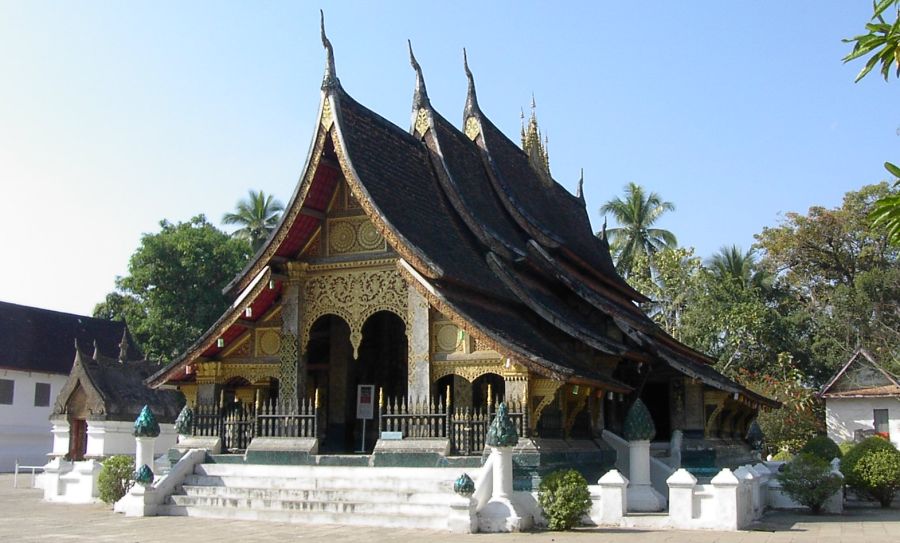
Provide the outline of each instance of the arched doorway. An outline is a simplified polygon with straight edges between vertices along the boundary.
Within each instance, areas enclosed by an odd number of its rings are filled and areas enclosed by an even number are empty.
[[[362,328],[362,339],[357,360],[352,363],[350,375],[353,384],[352,411],[355,418],[357,406],[357,385],[375,385],[376,401],[379,390],[386,399],[406,399],[408,387],[408,348],[404,321],[392,312],[381,311],[375,313],[366,320]],[[366,422],[366,430],[365,449],[370,452],[378,438],[377,403],[375,418]],[[353,442],[358,448],[362,443],[362,420],[354,419]]]
[[[305,397],[310,398],[319,390],[320,408],[322,412],[319,418],[321,439],[319,450],[325,453],[348,452],[351,428],[346,423],[350,420],[349,401],[349,388],[352,384],[347,379],[348,367],[352,361],[352,349],[349,338],[351,330],[344,320],[331,314],[318,318],[312,325],[306,350],[307,366]]]

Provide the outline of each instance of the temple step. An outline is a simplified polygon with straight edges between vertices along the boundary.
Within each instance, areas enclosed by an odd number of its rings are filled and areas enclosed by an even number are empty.
[[[336,524],[433,529],[446,530],[450,502],[454,499],[453,482],[462,472],[459,468],[406,468],[327,466],[287,466],[213,463],[197,465],[193,474],[186,477],[178,493],[169,497],[159,514],[202,517],[317,524]],[[475,478],[479,469],[468,469],[468,473]]]

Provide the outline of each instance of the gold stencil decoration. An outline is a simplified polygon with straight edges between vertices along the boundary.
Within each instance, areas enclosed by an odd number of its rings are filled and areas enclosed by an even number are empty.
[[[322,112],[322,125],[326,130],[330,129],[333,124],[334,120],[332,108],[330,99],[326,98],[323,105]]]
[[[409,330],[409,321],[407,311],[408,292],[407,287],[396,268],[392,267],[388,269],[376,270],[339,270],[329,273],[310,277],[303,286],[303,295],[306,305],[304,309],[301,342],[302,349],[306,348],[312,326],[318,318],[329,313],[344,319],[350,329],[350,338],[355,360],[362,337],[362,327],[366,320],[375,313],[381,311],[388,311],[400,317]]]
[[[471,116],[466,119],[465,128],[465,132],[466,136],[473,140],[480,134],[480,127],[478,122],[476,118]]]
[[[352,251],[356,243],[356,233],[353,224],[348,221],[329,221],[329,248],[332,254],[342,254]]]
[[[273,330],[264,330],[258,333],[258,346],[260,354],[266,356],[275,356],[279,354],[280,350],[280,337],[277,331]]]
[[[446,323],[448,324],[440,324],[436,325],[437,330],[436,337],[436,346],[437,350],[448,353],[455,352],[458,348],[460,343],[459,338],[459,329],[453,324]]]
[[[360,247],[365,250],[370,251],[383,249],[384,243],[384,239],[371,222],[367,221],[359,225],[357,237]]]
[[[283,332],[280,343],[280,364],[278,365],[279,393],[279,401],[285,403],[293,403],[297,397],[297,367],[299,358],[298,353],[298,345],[297,338],[294,334]]]
[[[366,216],[355,216],[351,217],[341,217],[329,219],[327,223],[329,235],[328,246],[330,255],[340,255],[382,251],[386,250],[385,240]]]
[[[415,124],[415,130],[420,136],[425,134],[430,127],[430,124],[427,110],[424,108],[420,108],[417,113]]]

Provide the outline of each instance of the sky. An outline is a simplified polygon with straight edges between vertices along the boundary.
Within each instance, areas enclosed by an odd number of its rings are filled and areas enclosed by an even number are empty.
[[[704,259],[726,244],[748,248],[763,227],[777,225],[785,212],[839,206],[844,193],[887,178],[881,163],[897,159],[900,81],[884,82],[876,73],[854,85],[861,63],[841,63],[850,46],[840,40],[860,33],[872,10],[869,2],[818,1],[650,2],[376,2],[88,1],[0,0],[0,300],[87,315],[124,274],[143,233],[158,232],[161,219],[178,222],[202,213],[216,224],[252,188],[287,201],[301,173],[313,133],[325,58],[319,36],[319,8],[323,8],[342,86],[354,98],[404,129],[409,127],[414,81],[405,42],[411,40],[435,108],[460,125],[466,92],[461,49],[466,46],[482,109],[514,142],[519,139],[520,114],[535,96],[539,125],[549,139],[550,168],[556,180],[574,192],[583,167],[587,206],[595,230],[604,222],[598,208],[634,181],[677,206],[659,222]]]

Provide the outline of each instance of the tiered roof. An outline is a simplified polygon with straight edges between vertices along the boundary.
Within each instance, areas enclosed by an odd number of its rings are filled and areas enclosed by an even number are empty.
[[[265,273],[277,277],[281,259],[295,257],[323,221],[326,204],[341,174],[373,224],[399,256],[398,266],[404,278],[446,316],[491,348],[540,375],[575,383],[584,383],[619,392],[629,392],[631,387],[615,379],[597,363],[598,357],[621,357],[641,363],[657,357],[678,371],[757,404],[778,405],[717,373],[709,364],[713,361],[671,338],[642,313],[636,303],[648,300],[617,275],[606,241],[593,235],[582,194],[574,196],[546,175],[533,168],[526,153],[504,135],[480,110],[467,60],[468,93],[461,132],[431,107],[421,69],[409,49],[416,80],[411,131],[404,131],[352,99],[337,79],[332,48],[322,29],[327,58],[317,132],[303,177],[272,236],[240,275],[226,289],[246,299],[254,279]],[[241,300],[184,355],[148,380],[153,386],[186,377],[185,368],[198,357],[216,354],[215,338],[234,336]]]

